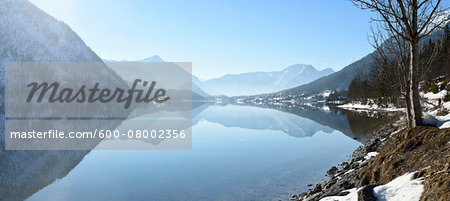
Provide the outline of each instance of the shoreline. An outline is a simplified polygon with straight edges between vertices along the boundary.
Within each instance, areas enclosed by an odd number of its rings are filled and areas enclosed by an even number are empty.
[[[390,112],[405,112],[406,110],[406,108],[399,108],[392,105],[390,105],[387,107],[380,107],[376,104],[372,103],[373,104],[362,104],[358,102],[356,103],[348,103],[335,106],[337,107],[345,110],[354,111],[371,111]]]
[[[299,194],[295,194],[290,197],[290,200],[301,201],[306,200],[310,201],[319,200],[324,197],[333,196],[343,196],[349,194],[344,191],[354,188],[358,186],[356,177],[360,170],[367,165],[377,152],[382,146],[382,142],[387,140],[392,136],[400,132],[406,128],[406,122],[400,118],[395,121],[392,125],[385,125],[380,129],[374,132],[370,140],[363,145],[358,147],[357,149],[353,151],[350,161],[341,163],[331,167],[326,173],[326,174],[330,179],[324,182],[313,185],[306,191]]]
[[[377,200],[376,196],[381,196],[373,192],[386,187],[383,186],[397,178],[409,183],[404,183],[396,188],[406,187],[412,182],[414,187],[421,187],[429,190],[422,192],[415,190],[403,190],[407,193],[411,191],[415,193],[408,193],[416,200],[425,200],[430,197],[432,193],[437,194],[433,191],[439,191],[440,199],[446,200],[450,198],[450,190],[435,190],[439,187],[433,187],[428,178],[435,174],[438,169],[435,164],[437,163],[444,167],[444,177],[450,174],[449,166],[450,156],[450,130],[438,124],[433,124],[438,127],[423,126],[411,129],[407,128],[406,122],[404,118],[400,117],[391,124],[383,125],[379,130],[375,131],[369,141],[355,150],[352,154],[351,160],[332,167],[326,172],[330,179],[324,182],[313,185],[307,185],[310,187],[307,191],[292,195],[289,200],[302,201],[354,200],[363,201],[373,201]],[[420,158],[421,165],[412,169],[413,158]],[[433,116],[436,110],[432,110],[423,113],[432,118],[437,118]],[[450,178],[444,178],[443,182],[450,187]],[[427,152],[436,152],[439,153],[428,157]],[[434,138],[435,133],[440,133],[441,138]],[[441,144],[441,146],[435,147],[430,147],[434,143]],[[413,157],[404,157],[416,153]],[[392,155],[398,155],[398,159],[392,157]],[[438,159],[440,152],[443,156]],[[435,141],[425,141],[431,139]],[[384,177],[390,177],[388,180]]]

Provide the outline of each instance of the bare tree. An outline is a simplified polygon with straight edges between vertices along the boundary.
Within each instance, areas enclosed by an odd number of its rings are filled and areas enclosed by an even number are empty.
[[[370,74],[366,76],[368,80],[376,78],[375,79],[372,84],[372,88],[378,86],[380,82],[387,84],[386,89],[391,100],[405,100],[405,106],[406,104],[408,125],[412,125],[412,119],[410,109],[410,102],[408,94],[409,89],[408,85],[409,71],[409,61],[408,42],[402,39],[398,36],[388,31],[390,28],[382,25],[375,28],[373,28],[370,36],[372,45],[377,51],[372,55],[375,62],[372,64]],[[434,36],[428,40],[428,44],[422,42],[419,46],[420,68],[418,69],[419,75],[419,80],[427,80],[432,73],[432,70],[436,64],[435,62],[440,56],[442,49],[443,51],[446,33],[440,31],[440,34],[434,34]]]
[[[406,104],[408,126],[412,126],[412,120],[409,93],[408,81],[409,69],[407,63],[408,59],[407,48],[407,42],[391,32],[389,26],[383,24],[375,29],[377,30],[372,29],[372,33],[371,35],[373,47],[377,50],[374,55],[375,63],[373,68],[372,66],[372,73],[376,74],[377,77],[384,77],[392,83],[391,87],[393,91],[398,92],[394,95],[400,94],[405,100]]]
[[[420,101],[418,85],[419,51],[419,43],[422,38],[428,35],[445,23],[447,19],[437,22],[433,19],[441,10],[440,6],[441,0],[351,0],[354,4],[362,9],[368,9],[376,12],[378,17],[373,21],[380,22],[388,34],[395,36],[392,40],[402,40],[396,44],[401,44],[401,41],[407,42],[407,67],[407,72],[406,87],[405,91],[407,96],[408,117],[411,128],[422,124],[422,111]]]

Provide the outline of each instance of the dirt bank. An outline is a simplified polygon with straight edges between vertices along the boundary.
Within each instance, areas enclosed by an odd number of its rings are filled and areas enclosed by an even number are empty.
[[[419,200],[427,201],[436,200],[443,201],[450,200],[450,129],[439,129],[435,127],[418,127],[411,129],[406,129],[400,132],[393,132],[394,129],[387,128],[376,134],[374,138],[363,147],[355,151],[350,162],[341,164],[340,168],[334,167],[327,172],[331,179],[321,184],[317,184],[316,187],[298,195],[293,195],[292,200],[319,200],[325,197],[334,196],[345,196],[350,193],[344,190],[353,189],[358,189],[358,200],[376,200],[374,195],[372,189],[377,186],[386,184],[398,177],[407,173],[416,172],[412,179],[422,178],[424,190]]]

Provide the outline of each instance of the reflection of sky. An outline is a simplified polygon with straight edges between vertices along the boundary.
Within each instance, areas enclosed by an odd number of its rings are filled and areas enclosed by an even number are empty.
[[[257,130],[228,127],[202,120],[193,129],[193,149],[189,151],[93,151],[84,158],[82,162],[63,179],[55,182],[32,196],[29,200],[49,200],[49,198],[61,200],[208,200],[239,199],[244,200],[262,198],[287,198],[293,193],[306,189],[306,184],[317,182],[324,178],[325,171],[331,166],[345,159],[360,144],[337,131],[330,133],[324,133],[320,131],[310,138],[297,138],[289,136],[280,131],[268,130]]]

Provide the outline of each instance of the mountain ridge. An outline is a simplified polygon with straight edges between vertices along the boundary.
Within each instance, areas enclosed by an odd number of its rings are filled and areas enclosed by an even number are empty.
[[[154,56],[149,57],[139,60],[122,60],[106,59],[101,59],[105,62],[166,62],[157,55],[152,55]]]
[[[317,70],[313,65],[300,64],[296,64],[287,67],[280,71],[273,71],[265,72],[261,71],[255,72],[250,72],[235,74],[227,74],[218,78],[214,78],[204,81],[200,87],[204,89],[208,93],[214,95],[225,95],[229,96],[242,95],[252,95],[262,93],[269,93],[274,92],[308,83],[322,77],[330,74],[334,72],[330,67],[322,70]]]
[[[266,72],[264,71],[248,72],[236,74],[227,74],[217,78],[214,78],[202,81],[194,75],[192,75],[193,92],[194,92],[204,97],[224,95],[231,96],[237,95],[234,92],[247,95],[259,94],[261,92],[266,93],[270,93],[286,89],[308,83],[320,78],[334,73],[333,68],[326,68],[318,71],[314,66],[305,64],[293,64],[279,71],[270,71]],[[153,55],[144,59],[138,60],[115,60],[101,59],[105,62],[166,62],[157,55]],[[238,89],[246,88],[248,90],[238,92]],[[225,88],[222,86],[229,86],[234,85],[231,87]],[[259,75],[259,80],[254,78]]]
[[[192,93],[193,91],[195,97],[199,98],[197,99],[203,98],[207,98],[211,96],[207,93],[200,87],[197,85],[201,82],[197,76],[192,75]],[[155,55],[139,60],[115,60],[101,59],[105,62],[145,62],[165,62],[164,60],[157,55]],[[138,72],[140,73],[144,73],[145,76],[145,73],[143,72]],[[199,97],[195,95],[199,95],[201,97]]]
[[[285,95],[302,94],[307,96],[320,93],[326,90],[333,90],[340,91],[347,90],[351,83],[354,78],[359,78],[370,71],[370,67],[375,63],[374,55],[378,54],[378,50],[374,50],[374,51],[370,53],[358,60],[346,66],[340,70],[329,75],[320,78],[312,82],[292,88],[278,91],[274,93],[258,94],[259,95]],[[419,44],[421,46],[429,41],[434,41],[442,39],[444,35],[444,27],[448,25],[450,22],[447,21],[444,26],[439,29],[434,30],[431,34],[423,38]],[[435,20],[441,20],[450,17],[450,10],[442,13],[437,14]]]

